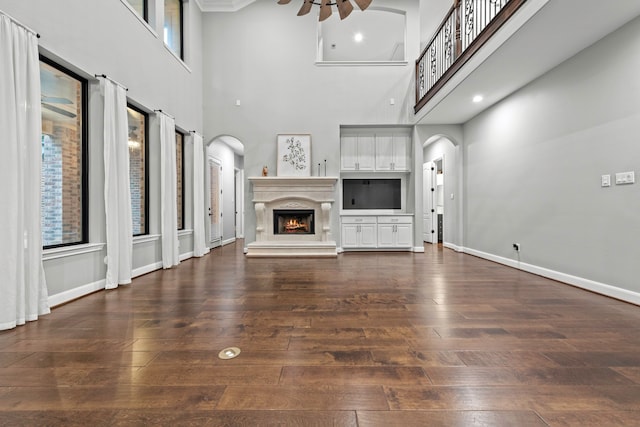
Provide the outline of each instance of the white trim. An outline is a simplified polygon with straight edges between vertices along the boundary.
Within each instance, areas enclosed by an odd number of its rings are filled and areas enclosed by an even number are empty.
[[[561,282],[583,289],[614,298],[640,306],[640,293],[638,293],[610,285],[575,276],[541,267],[487,253],[469,248],[463,248],[463,252],[517,269]]]
[[[236,241],[236,237],[228,239],[222,241],[221,244],[223,246],[233,243]]]
[[[158,33],[154,30],[148,22],[144,20],[144,17],[139,15],[137,11],[129,4],[127,0],[120,0],[133,14],[149,31],[155,38],[159,38],[159,37]]]
[[[317,66],[335,66],[333,67],[342,66],[399,66],[405,66],[409,64],[408,61],[316,61],[315,64]]]
[[[188,236],[193,234],[193,229],[184,229],[182,230],[178,230],[178,235],[179,237]]]
[[[97,291],[105,289],[106,281],[107,280],[103,279],[98,281],[62,292],[57,294],[51,295],[48,298],[48,303],[50,307],[54,307],[68,302],[87,295]]]
[[[193,257],[194,256],[194,252],[192,251],[190,252],[189,252],[182,254],[179,255],[179,259],[180,261],[184,261]]]
[[[192,73],[192,71],[189,66],[185,63],[183,59],[181,58],[163,41],[163,44],[165,48],[181,65],[190,73]]]
[[[254,2],[256,0],[196,0],[196,2],[200,8],[204,12],[236,12]]]
[[[132,278],[134,278],[154,271],[158,270],[162,268],[162,263],[161,261],[152,264],[134,269],[133,268],[132,274]]]
[[[424,253],[425,251],[424,246],[415,246],[417,247],[413,247],[412,251],[415,253]]]
[[[160,235],[142,235],[138,236],[134,236],[133,239],[133,245],[136,246],[134,245],[145,243],[158,241],[160,239]]]
[[[66,246],[58,248],[47,249],[43,250],[42,255],[42,260],[45,261],[79,255],[89,253],[102,251],[105,247],[105,243],[89,243],[87,244],[83,244],[70,246]]]
[[[464,248],[462,247],[449,242],[443,242],[443,247],[451,249],[457,252],[464,252]]]

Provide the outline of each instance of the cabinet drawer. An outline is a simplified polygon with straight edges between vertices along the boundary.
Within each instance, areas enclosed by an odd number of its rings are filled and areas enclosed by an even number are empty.
[[[379,224],[412,224],[414,219],[410,216],[379,216],[377,220]]]
[[[376,224],[376,218],[375,216],[371,217],[343,216],[341,220],[343,224]]]

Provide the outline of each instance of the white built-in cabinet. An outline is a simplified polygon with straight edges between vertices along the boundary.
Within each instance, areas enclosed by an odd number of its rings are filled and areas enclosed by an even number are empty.
[[[342,224],[341,231],[343,249],[407,249],[412,248],[413,236],[413,217],[409,215],[380,215],[378,216],[342,216],[341,219]]]
[[[341,171],[380,171],[384,172],[395,171],[410,171],[409,149],[410,143],[410,137],[407,135],[374,135],[346,135],[341,137]]]
[[[374,171],[375,167],[375,137],[372,135],[358,135],[356,136],[343,136],[341,139],[341,169],[344,171]]]
[[[376,217],[343,217],[342,222],[342,244],[343,248],[377,248],[377,222]]]
[[[409,171],[408,155],[409,137],[405,135],[376,135],[375,142],[375,167],[377,171]]]
[[[407,248],[412,247],[413,235],[413,222],[411,217],[401,216],[386,216],[382,217],[378,217],[377,231],[378,233],[378,247],[383,248]]]

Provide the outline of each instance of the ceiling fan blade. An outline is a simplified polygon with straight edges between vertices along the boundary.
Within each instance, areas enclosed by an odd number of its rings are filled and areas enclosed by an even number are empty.
[[[338,9],[340,15],[340,19],[342,20],[349,16],[349,14],[353,11],[354,7],[353,6],[350,2],[349,0],[336,0]]]
[[[51,96],[41,95],[41,101],[44,102],[62,104],[70,105],[74,102],[66,98],[60,97],[55,97]]]
[[[291,0],[279,0],[278,3],[279,4],[283,5],[286,4],[290,3]]]
[[[330,17],[332,13],[331,5],[331,1],[329,0],[323,0],[323,2],[321,6],[320,11],[319,21],[323,21]]]
[[[361,10],[363,10],[363,11],[371,4],[372,0],[354,0]]]
[[[44,108],[70,118],[75,118],[76,116],[77,115],[73,113],[60,108],[55,106],[43,103],[42,106]]]
[[[312,0],[304,0],[304,2],[302,6],[297,15],[297,16],[301,16],[305,15],[309,13],[313,5]]]

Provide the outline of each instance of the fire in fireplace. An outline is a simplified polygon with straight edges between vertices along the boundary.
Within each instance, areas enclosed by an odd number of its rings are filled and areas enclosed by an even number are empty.
[[[274,235],[291,234],[315,234],[314,223],[314,210],[274,210],[273,215]]]

